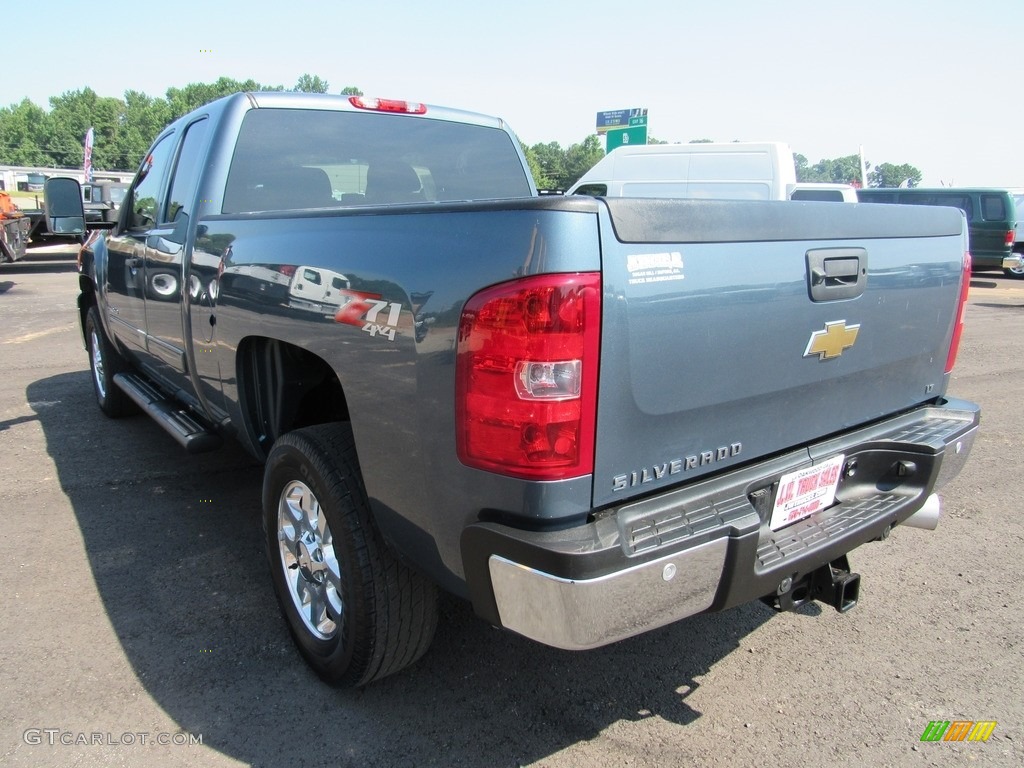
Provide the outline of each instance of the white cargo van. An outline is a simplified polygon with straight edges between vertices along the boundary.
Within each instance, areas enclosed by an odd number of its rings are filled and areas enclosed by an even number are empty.
[[[604,157],[568,190],[566,194],[582,194],[594,196],[766,200],[786,200],[789,188],[796,184],[795,166],[791,149],[783,142],[737,142],[728,144],[710,143],[624,146],[617,148]]]

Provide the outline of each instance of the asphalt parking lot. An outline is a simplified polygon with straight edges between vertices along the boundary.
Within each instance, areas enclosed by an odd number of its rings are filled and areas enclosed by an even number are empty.
[[[67,253],[58,249],[0,268],[0,472],[4,535],[0,541],[0,764],[7,766],[205,765],[482,766],[678,766],[953,765],[1018,766],[1024,764],[1024,624],[1018,576],[1024,548],[1024,527],[1015,457],[1022,449],[1024,386],[1024,283],[985,273],[973,278],[967,328],[949,394],[983,404],[982,429],[965,472],[946,490],[944,514],[937,531],[896,530],[887,542],[865,546],[850,557],[862,580],[860,604],[846,616],[817,606],[779,615],[759,603],[685,621],[609,647],[577,654],[550,649],[482,624],[457,600],[443,599],[441,624],[431,650],[416,666],[363,691],[337,691],[321,684],[295,652],[274,601],[259,527],[260,470],[236,447],[190,457],[145,416],[111,422],[95,406],[75,311],[77,273]],[[996,722],[987,742],[921,742],[930,721]]]

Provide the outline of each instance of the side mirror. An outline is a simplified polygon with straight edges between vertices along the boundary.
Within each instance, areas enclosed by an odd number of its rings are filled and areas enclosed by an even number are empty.
[[[75,179],[64,177],[54,177],[46,180],[44,184],[44,204],[47,225],[51,233],[61,235],[75,235],[84,236],[86,229],[81,187]]]

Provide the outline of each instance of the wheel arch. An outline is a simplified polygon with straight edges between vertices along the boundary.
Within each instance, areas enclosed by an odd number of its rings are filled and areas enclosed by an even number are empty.
[[[79,275],[79,283],[80,293],[78,299],[78,310],[83,343],[86,348],[88,348],[88,340],[86,337],[86,323],[89,310],[92,306],[97,306],[98,304],[95,285],[89,276],[83,275]]]
[[[294,344],[270,337],[249,336],[239,344],[236,360],[240,406],[249,438],[254,449],[265,459],[274,443],[280,436],[299,428],[329,423],[350,421],[348,403],[340,380],[329,364],[316,354]]]

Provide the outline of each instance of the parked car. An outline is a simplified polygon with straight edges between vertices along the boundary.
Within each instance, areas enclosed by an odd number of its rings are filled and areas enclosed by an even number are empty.
[[[870,188],[857,190],[859,202],[905,204],[954,207],[963,210],[968,220],[970,247],[974,270],[987,270],[1002,269],[1008,276],[1023,277],[1021,253],[1014,254],[1016,209],[1013,198],[1007,189],[973,188],[950,188]]]

